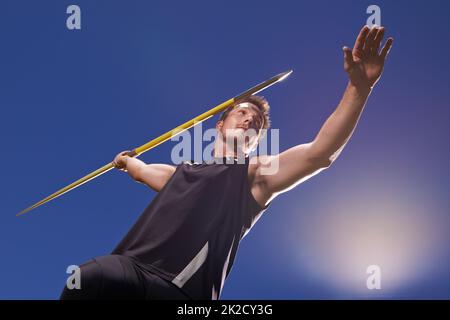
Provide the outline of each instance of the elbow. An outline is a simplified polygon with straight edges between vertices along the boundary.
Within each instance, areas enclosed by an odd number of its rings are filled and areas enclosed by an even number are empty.
[[[312,159],[311,162],[315,165],[313,166],[319,168],[317,169],[329,168],[334,161],[335,157],[334,159],[333,156],[323,155],[319,156],[317,156]]]
[[[320,161],[322,166],[325,168],[329,168],[330,167],[332,163],[334,163],[341,153],[344,147],[343,145],[341,148],[340,148],[335,152],[330,155],[331,154],[327,154],[324,156],[320,157],[321,159]]]
[[[311,165],[314,170],[322,170],[330,167],[333,161],[332,161],[330,157],[317,157],[310,160]]]
[[[325,169],[329,168],[334,161],[331,157],[326,157],[318,161],[318,165],[321,169]]]
[[[315,142],[311,144],[311,151],[312,161],[316,167],[321,168],[319,169],[325,168],[329,168],[334,161],[340,153],[341,149],[336,152],[332,153],[328,150],[322,150],[318,148],[317,143],[318,142]]]
[[[326,153],[322,153],[318,154],[316,152],[316,155],[310,160],[313,164],[315,168],[316,167],[320,169],[330,167],[336,158],[335,154],[331,155]]]
[[[310,158],[309,157],[309,162],[312,168],[321,169],[330,167],[333,161],[332,157],[330,156],[320,155],[322,156],[317,156]]]
[[[318,145],[317,141],[315,141],[311,143],[311,147],[313,151],[314,157],[321,168],[326,168],[330,167],[333,162],[337,159],[345,147],[347,142],[347,141],[341,145],[336,149],[336,147],[331,148],[331,147],[326,148],[322,148]]]

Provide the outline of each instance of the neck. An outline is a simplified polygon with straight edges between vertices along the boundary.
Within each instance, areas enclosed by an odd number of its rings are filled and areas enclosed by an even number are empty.
[[[228,157],[237,158],[241,153],[241,156],[247,157],[247,156],[243,151],[242,153],[227,147],[226,143],[220,140],[216,140],[216,142],[214,148],[214,157],[217,158],[223,158]]]

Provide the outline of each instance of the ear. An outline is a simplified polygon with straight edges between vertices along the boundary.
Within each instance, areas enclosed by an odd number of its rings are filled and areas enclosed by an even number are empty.
[[[218,120],[220,121],[217,121],[216,125],[216,129],[219,130],[221,130],[223,126],[224,121],[222,120]]]

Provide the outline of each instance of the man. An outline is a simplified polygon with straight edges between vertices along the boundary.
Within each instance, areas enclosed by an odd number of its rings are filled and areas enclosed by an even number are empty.
[[[146,164],[136,158],[128,157],[125,151],[118,154],[113,161],[116,168],[126,172],[135,180],[147,185],[158,193],[129,232],[111,254],[93,259],[81,266],[81,290],[64,288],[61,299],[137,298],[142,299],[218,299],[225,280],[231,269],[240,242],[276,196],[291,189],[327,168],[334,162],[352,135],[368,97],[381,75],[386,57],[394,41],[390,37],[380,51],[380,46],[384,33],[384,28],[363,26],[352,50],[344,46],[344,68],[350,78],[342,99],[337,108],[326,121],[313,141],[293,147],[277,155],[263,155],[249,159],[248,155],[256,146],[263,130],[269,127],[269,105],[263,98],[255,96],[248,97],[223,113],[216,125],[218,136],[215,142],[213,163],[202,163],[184,162],[177,166],[161,164]],[[246,155],[243,164],[238,161],[238,154]],[[247,136],[246,132],[251,130],[258,134]],[[277,168],[274,172],[267,171],[268,167]]]

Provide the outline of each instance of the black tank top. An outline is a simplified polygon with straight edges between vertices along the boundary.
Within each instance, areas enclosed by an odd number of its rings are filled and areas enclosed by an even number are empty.
[[[173,175],[140,216],[132,228],[112,253],[131,257],[144,268],[173,283],[193,299],[219,299],[225,280],[229,273],[233,264],[239,243],[269,205],[261,207],[253,197],[248,180],[249,157],[243,163],[238,163],[236,158],[217,158],[211,163],[197,163],[186,161],[178,165]]]

